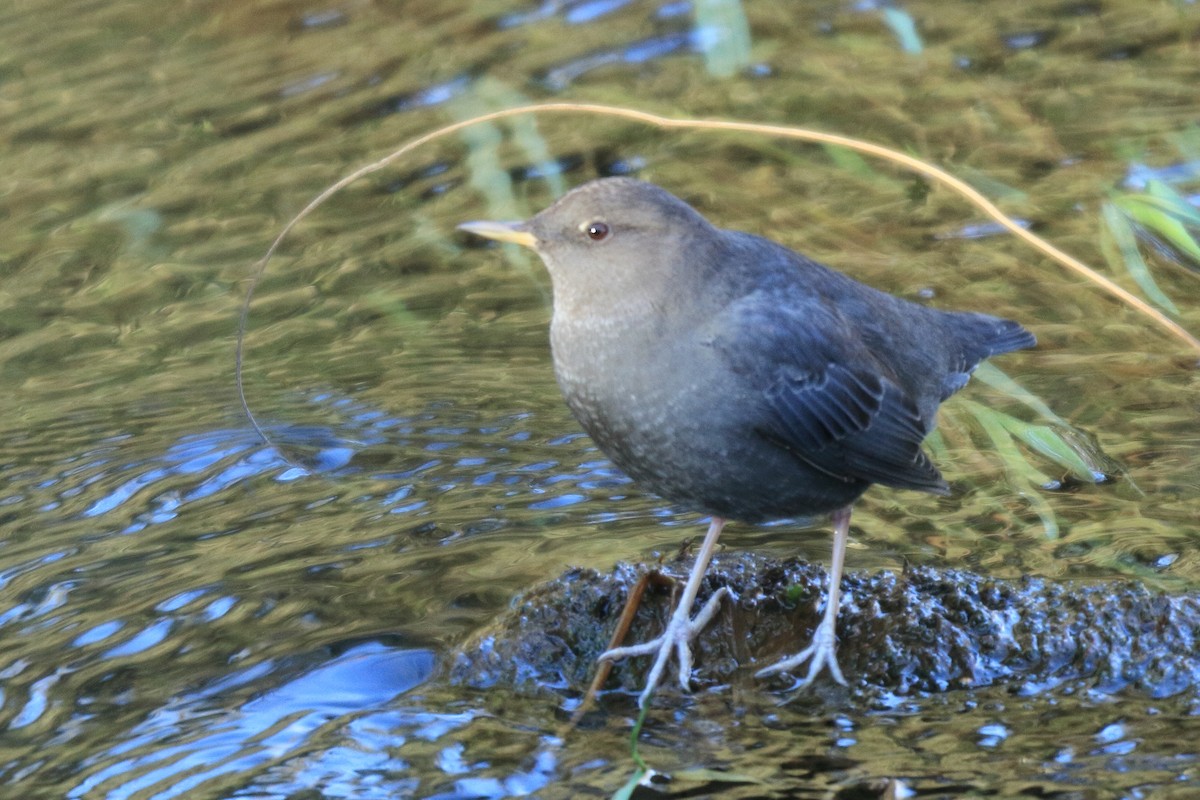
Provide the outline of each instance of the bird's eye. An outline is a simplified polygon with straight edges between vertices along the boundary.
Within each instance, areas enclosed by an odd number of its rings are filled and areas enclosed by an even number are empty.
[[[588,237],[594,241],[601,241],[607,238],[610,234],[610,228],[606,223],[599,221],[587,223],[584,229]]]

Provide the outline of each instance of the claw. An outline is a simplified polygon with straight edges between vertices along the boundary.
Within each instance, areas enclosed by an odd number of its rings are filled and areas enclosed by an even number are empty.
[[[836,656],[836,623],[840,600],[840,582],[849,530],[850,510],[846,508],[834,513],[834,548],[830,574],[828,597],[821,621],[814,632],[812,643],[800,653],[786,658],[757,672],[755,677],[762,678],[790,671],[806,661],[810,661],[806,676],[795,685],[794,689],[806,688],[826,667],[834,680],[844,686],[849,685],[839,667]]]
[[[849,686],[841,671],[836,658],[835,612],[830,614],[827,607],[826,614],[814,634],[814,640],[806,649],[757,672],[755,677],[762,678],[787,672],[811,659],[806,676],[795,685],[794,689],[804,688],[811,684],[823,668],[828,668],[831,677],[838,683],[844,686]]]
[[[646,707],[661,677],[672,651],[676,653],[679,664],[679,679],[683,690],[689,691],[692,657],[689,645],[710,622],[720,606],[720,602],[730,592],[723,587],[714,593],[694,617],[689,616],[690,611],[724,523],[723,519],[714,517],[691,572],[679,603],[662,635],[646,643],[607,650],[599,656],[599,661],[612,661],[624,658],[657,653],[638,702],[640,707]]]

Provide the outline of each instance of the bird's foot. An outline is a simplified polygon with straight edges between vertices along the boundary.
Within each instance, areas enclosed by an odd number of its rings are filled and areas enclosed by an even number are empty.
[[[729,593],[727,588],[722,587],[712,595],[696,615],[689,618],[690,607],[686,607],[681,603],[674,612],[663,634],[650,641],[640,644],[607,650],[597,658],[601,661],[614,661],[629,657],[658,653],[647,676],[645,687],[639,696],[638,705],[644,708],[661,678],[672,650],[676,652],[679,668],[679,680],[683,689],[688,692],[692,665],[692,656],[689,645],[709,623],[719,608],[721,600]]]
[[[791,671],[806,661],[810,661],[807,675],[795,685],[794,689],[804,688],[811,684],[823,668],[827,668],[831,676],[835,681],[844,686],[848,685],[839,667],[836,657],[836,640],[835,623],[836,617],[826,614],[815,631],[812,643],[800,653],[782,660],[757,672],[755,677],[762,678]]]

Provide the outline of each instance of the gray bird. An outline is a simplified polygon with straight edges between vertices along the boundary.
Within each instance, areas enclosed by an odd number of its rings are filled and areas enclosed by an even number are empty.
[[[762,237],[714,227],[691,206],[655,185],[627,178],[607,178],[581,185],[526,222],[468,222],[458,227],[479,236],[533,248],[548,268],[553,285],[552,350],[557,381],[575,418],[612,461],[642,486],[676,504],[711,515],[711,523],[679,603],[663,635],[647,643],[606,651],[601,660],[657,653],[639,703],[647,703],[673,649],[678,655],[680,684],[687,690],[691,669],[690,642],[710,620],[725,593],[719,590],[693,618],[689,614],[726,518],[750,523],[831,512],[835,534],[825,610],[809,648],[757,673],[759,677],[789,671],[809,661],[803,687],[826,668],[837,682],[846,684],[835,655],[841,577],[853,503],[872,483],[945,495],[949,487],[921,448],[941,402],[965,385],[973,368],[986,357],[1035,345],[1035,338],[1016,322],[982,314],[941,311],[910,303],[865,285]]]

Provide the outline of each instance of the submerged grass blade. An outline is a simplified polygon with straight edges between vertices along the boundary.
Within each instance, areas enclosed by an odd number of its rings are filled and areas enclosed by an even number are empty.
[[[1156,198],[1140,195],[1120,199],[1115,201],[1126,215],[1145,229],[1168,243],[1181,254],[1197,264],[1200,264],[1200,244],[1186,224],[1172,212],[1171,206]]]
[[[915,55],[923,52],[923,44],[915,22],[908,12],[892,6],[888,6],[882,9],[882,15],[885,22],[896,36],[903,51]]]
[[[748,22],[740,0],[695,0],[694,7],[696,29],[704,56],[706,68],[710,75],[720,78],[730,77],[751,63],[751,36]]]
[[[1050,483],[1049,477],[1037,470],[1016,446],[1010,433],[1002,422],[1002,414],[973,401],[965,401],[965,405],[975,417],[1004,460],[1010,479],[1015,487],[1041,521],[1047,539],[1058,539],[1059,528],[1054,510],[1041,494],[1038,487]]]
[[[655,773],[646,763],[640,754],[638,744],[640,734],[648,713],[649,702],[639,707],[639,714],[630,734],[630,755],[636,766],[634,771],[624,785],[612,795],[612,800],[629,800],[645,779],[652,777]]]
[[[1006,395],[1022,403],[1044,418],[1063,425],[1068,424],[1060,417],[1041,399],[1018,383],[1007,374],[990,362],[986,361],[977,366],[976,370],[972,374],[974,378],[1002,392]]]
[[[646,775],[648,774],[646,770],[638,767],[630,776],[626,783],[612,795],[612,800],[630,800]]]
[[[1002,430],[1023,443],[1035,452],[1064,468],[1080,480],[1092,483],[1103,481],[1107,473],[1120,468],[1101,452],[1096,444],[1087,435],[1079,433],[1071,426],[1060,420],[1053,425],[1030,423],[970,400],[964,402],[978,421],[988,430]],[[1029,462],[1009,441],[1004,444],[1002,454],[1007,460],[1011,455],[1023,462]],[[1039,483],[1049,483],[1049,479],[1042,475]]]
[[[680,781],[686,781],[701,784],[752,784],[763,785],[767,782],[760,778],[743,773],[728,772],[707,768],[696,768],[673,772],[672,777]]]
[[[1152,179],[1147,185],[1147,193],[1122,196],[1114,201],[1126,215],[1150,234],[1167,243],[1179,256],[1192,262],[1191,266],[1200,266],[1200,210],[1164,182]]]
[[[824,145],[823,149],[833,164],[841,170],[849,174],[864,178],[872,179],[880,177],[880,172],[870,165],[862,156],[847,148],[831,145]]]
[[[1028,194],[1024,191],[1009,185],[987,174],[967,165],[957,167],[962,178],[974,188],[998,200],[1013,201],[1024,201],[1028,199]]]
[[[500,153],[504,137],[497,126],[489,122],[464,128],[458,133],[468,147],[466,162],[472,186],[484,195],[493,219],[515,219],[524,216],[517,200],[510,174],[503,166]],[[497,109],[528,101],[522,94],[493,78],[483,78],[448,104],[457,120],[467,120],[490,113]],[[537,130],[535,117],[527,116],[510,121],[513,139],[533,165],[538,166],[556,197],[567,190],[547,143]]]
[[[1160,307],[1175,315],[1179,315],[1179,309],[1163,291],[1159,288],[1138,248],[1136,235],[1126,215],[1130,213],[1126,208],[1115,205],[1129,198],[1122,198],[1112,203],[1105,203],[1102,209],[1102,215],[1107,229],[1121,257],[1121,264],[1150,300]]]
[[[490,122],[461,128],[459,135],[469,150],[464,161],[470,185],[480,192],[487,204],[489,218],[496,220],[511,220],[523,218],[525,210],[518,200],[511,175],[504,167],[500,155],[504,137],[498,126]],[[522,94],[493,78],[482,78],[470,90],[452,99],[448,105],[459,121],[467,121],[492,112],[507,105],[528,102]],[[548,145],[538,131],[535,116],[516,117],[510,121],[513,138],[531,163],[539,167],[555,196],[560,196],[567,190]],[[514,244],[502,244],[508,259],[530,275],[537,271],[527,249]]]
[[[1147,196],[1162,201],[1165,205],[1165,209],[1185,222],[1196,225],[1200,225],[1200,208],[1195,207],[1182,195],[1177,192],[1163,181],[1151,180],[1147,185]]]
[[[966,400],[960,402],[960,406],[968,410],[988,435],[1010,474],[1022,482],[1031,482],[1040,485],[1052,484],[1054,480],[1034,466],[1026,455],[1016,446],[1013,436],[1004,422],[1006,415],[974,401]]]
[[[567,187],[548,144],[538,129],[536,117],[532,115],[513,117],[509,123],[514,141],[520,148],[528,160],[537,167],[556,198],[565,193]],[[499,80],[486,76],[479,79],[473,87],[475,95],[485,99],[486,110],[495,110],[530,102],[528,97]]]
[[[1005,429],[1035,451],[1069,470],[1077,478],[1093,483],[1103,480],[1104,472],[1097,469],[1082,456],[1073,443],[1064,437],[1052,427],[1024,422],[1008,415],[1000,414],[999,420]]]
[[[502,167],[499,154],[504,138],[498,126],[490,122],[461,130],[459,136],[468,148],[465,162],[469,184],[484,197],[490,218],[501,220],[517,219],[522,216],[516,199],[510,174]],[[466,119],[478,115],[480,106],[478,102],[464,97],[449,103],[456,116]]]

